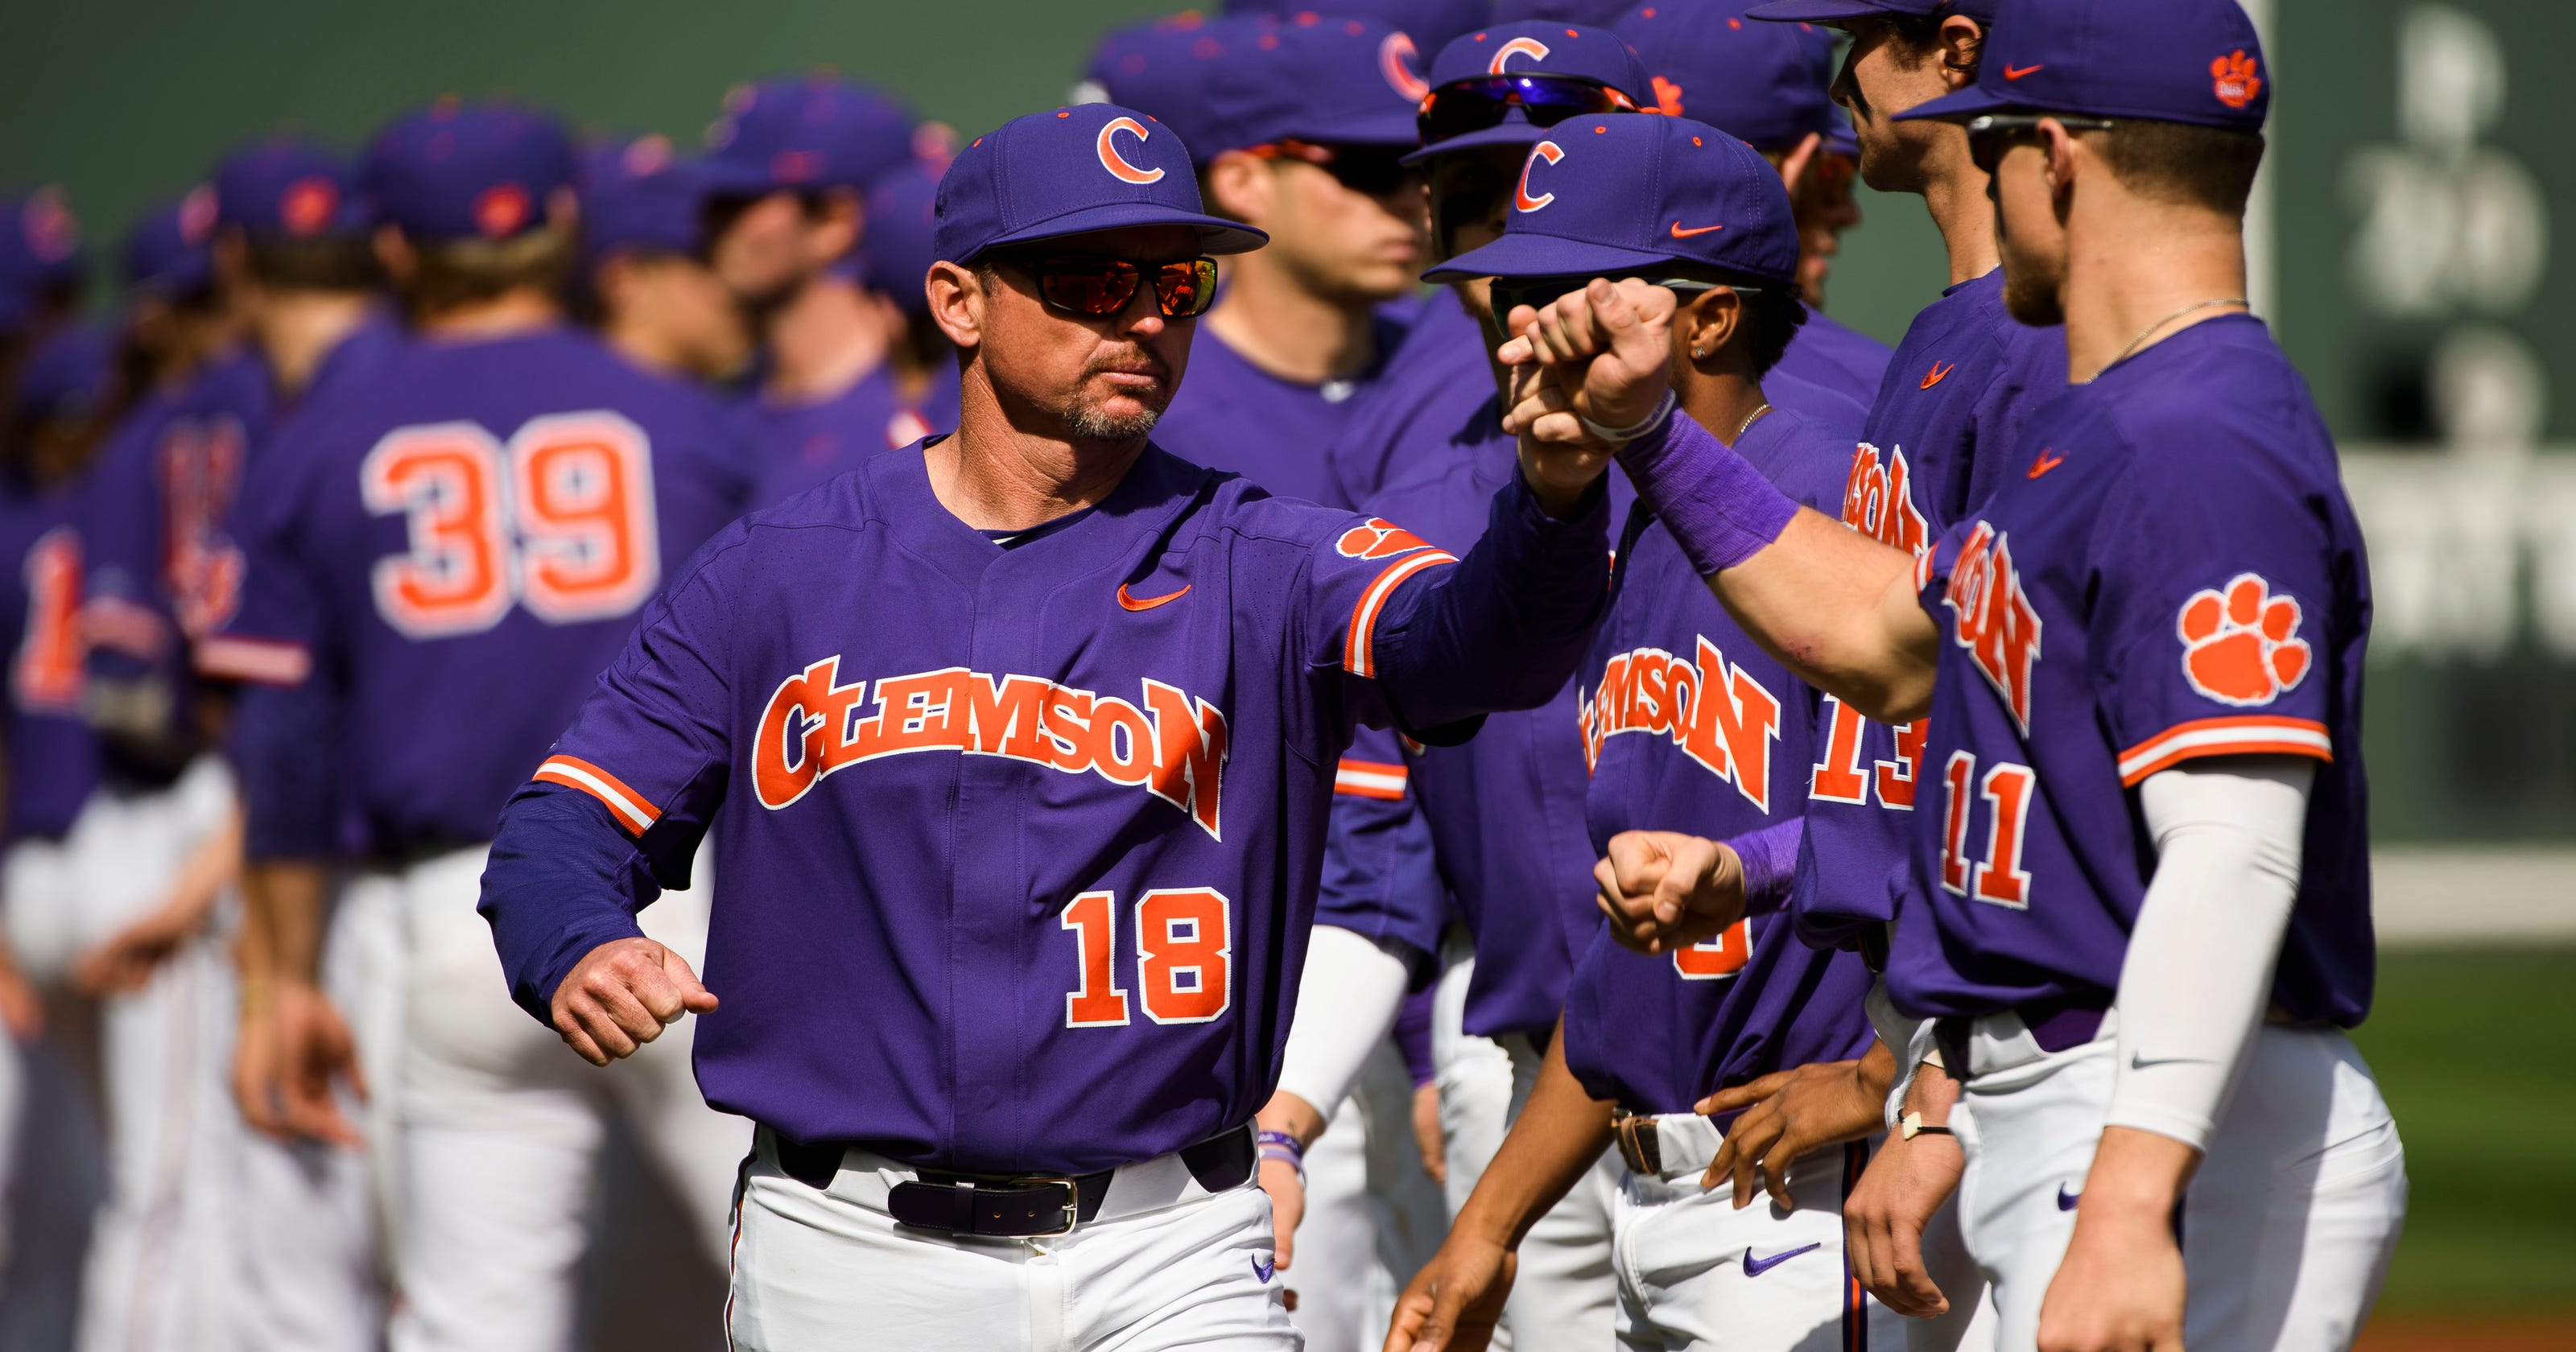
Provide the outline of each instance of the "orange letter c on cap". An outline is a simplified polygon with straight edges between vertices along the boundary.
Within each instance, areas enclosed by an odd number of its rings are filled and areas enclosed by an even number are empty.
[[[1529,173],[1538,161],[1544,160],[1552,165],[1562,160],[1565,152],[1553,142],[1542,140],[1534,146],[1529,160],[1525,162],[1516,190],[1516,206],[1520,212],[1533,212],[1544,208],[1554,200],[1554,194],[1550,192],[1533,197],[1528,190]]]
[[[1166,172],[1163,168],[1144,169],[1134,165],[1121,156],[1113,143],[1113,136],[1120,131],[1132,132],[1142,142],[1149,138],[1148,130],[1132,118],[1122,116],[1103,126],[1096,139],[1096,153],[1103,167],[1116,178],[1133,184],[1150,184],[1163,178]]]
[[[1534,62],[1544,62],[1550,54],[1550,49],[1543,43],[1531,37],[1520,37],[1505,43],[1496,53],[1489,64],[1489,73],[1495,75],[1504,74],[1508,59],[1516,54],[1529,56]]]

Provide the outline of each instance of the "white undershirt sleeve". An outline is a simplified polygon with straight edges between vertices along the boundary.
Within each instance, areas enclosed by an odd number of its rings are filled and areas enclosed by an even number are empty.
[[[1312,932],[1278,1087],[1303,1099],[1329,1119],[1357,1081],[1366,1058],[1391,1030],[1406,992],[1409,970],[1404,960],[1367,937],[1349,930],[1319,923]]]
[[[2241,756],[2192,762],[2151,775],[2141,786],[2141,809],[2159,857],[2129,941],[2118,989],[2117,1071],[2107,1124],[2151,1131],[2204,1150],[2267,1011],[2276,963],[2296,896],[2313,763],[2302,758]]]

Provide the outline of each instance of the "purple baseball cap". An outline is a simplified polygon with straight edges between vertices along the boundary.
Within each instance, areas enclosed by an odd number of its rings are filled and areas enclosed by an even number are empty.
[[[450,99],[403,117],[379,132],[368,149],[362,173],[366,189],[382,219],[417,239],[507,239],[547,224],[547,196],[571,182],[574,160],[571,144],[562,127],[546,114],[501,103],[469,105]]]
[[[1608,87],[1645,107],[1653,107],[1650,75],[1629,43],[1612,30],[1544,19],[1481,28],[1451,41],[1438,52],[1426,80],[1435,96],[1444,85],[1508,75],[1563,77]],[[1407,161],[1415,164],[1441,153],[1493,145],[1523,147],[1540,140],[1544,132],[1514,109],[1497,125],[1439,141],[1413,153]]]
[[[278,137],[231,155],[219,165],[213,185],[219,210],[218,226],[261,237],[303,238],[362,235],[373,222],[355,163],[342,154],[297,138]]]
[[[1261,34],[1276,32],[1277,22],[1266,16],[1227,17],[1211,21],[1195,13],[1185,13],[1116,30],[1103,37],[1095,52],[1083,83],[1077,86],[1075,103],[1108,102],[1150,115],[1195,147],[1219,134],[1211,124],[1208,107],[1211,88],[1222,74],[1230,76],[1235,64]]]
[[[1896,16],[1926,17],[1956,13],[1989,25],[1993,20],[2000,0],[1771,0],[1748,11],[1747,17],[1774,22],[1798,22],[1836,24],[1853,19]]]
[[[669,138],[657,134],[613,140],[593,147],[582,157],[578,179],[585,253],[594,262],[619,249],[637,248],[682,254],[693,254],[700,245],[700,209],[710,194],[707,177],[697,163],[677,156]]]
[[[863,280],[868,288],[892,298],[910,315],[926,314],[928,306],[924,285],[925,274],[939,256],[936,244],[938,176],[917,162],[889,171],[867,185],[867,215],[862,252],[864,257]]]
[[[1705,122],[1765,150],[1789,150],[1809,134],[1828,134],[1843,121],[1828,92],[1834,76],[1835,38],[1814,26],[1748,22],[1739,6],[1652,0],[1630,11],[1613,28],[1633,45],[1650,74],[1659,111]]]
[[[965,264],[990,248],[1092,232],[1144,226],[1179,225],[1195,228],[1207,253],[1244,253],[1268,242],[1267,233],[1204,213],[1190,154],[1181,137],[1149,116],[1112,104],[1087,104],[1022,116],[978,138],[957,155],[938,185],[934,236],[935,258]]]
[[[1501,25],[1534,20],[1607,27],[1627,11],[1634,0],[1492,0],[1490,23]],[[1683,0],[1693,4],[1697,0]]]
[[[1898,120],[1925,119],[1964,122],[1983,115],[2015,110],[2186,123],[2239,131],[2260,131],[2268,111],[2272,85],[2255,27],[2236,0],[2023,0],[2003,0],[1974,85],[1897,115]]]
[[[914,158],[917,120],[899,100],[880,90],[820,73],[736,86],[725,95],[722,114],[707,132],[705,166],[714,191],[721,196],[763,196],[775,192],[841,188],[862,189],[869,180]]]
[[[1336,0],[1318,7],[1269,3],[1264,0],[1229,0],[1221,9],[1226,16],[1257,16],[1287,21],[1318,13],[1331,18],[1352,17],[1375,20],[1407,35],[1424,52],[1435,52],[1453,38],[1495,21],[1491,6],[1482,0]]]
[[[1800,251],[1789,198],[1777,170],[1741,140],[1700,122],[1669,116],[1608,115],[1573,119],[1548,130],[1525,163],[1501,237],[1424,273],[1425,281],[1441,282],[1484,276],[1597,275],[1674,262],[1696,263],[1794,286]]]
[[[0,333],[13,332],[27,322],[43,292],[77,286],[83,263],[80,226],[61,187],[49,184],[32,191],[0,197]]]
[[[1204,116],[1188,130],[1194,156],[1203,164],[1221,152],[1293,139],[1309,142],[1411,148],[1417,143],[1416,112],[1425,89],[1408,63],[1414,54],[1411,39],[1384,24],[1361,18],[1326,18],[1304,13],[1238,38],[1201,95]]]
[[[16,388],[13,413],[18,420],[32,422],[89,417],[100,408],[114,373],[117,344],[109,331],[87,323],[68,323],[55,328],[39,341],[27,361]]]
[[[179,296],[209,286],[213,276],[210,244],[220,215],[214,187],[201,185],[178,197],[161,202],[143,212],[129,229],[122,246],[121,263],[125,282],[134,290],[167,297]]]

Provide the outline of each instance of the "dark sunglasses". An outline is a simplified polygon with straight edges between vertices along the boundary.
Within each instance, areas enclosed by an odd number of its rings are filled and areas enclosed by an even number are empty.
[[[1502,123],[1511,108],[1519,107],[1530,124],[1545,129],[1577,116],[1638,111],[1638,104],[1624,92],[1599,83],[1568,76],[1536,74],[1496,76],[1457,81],[1441,86],[1424,99],[1416,119],[1424,147]]]
[[[1217,279],[1216,263],[1207,257],[1152,263],[1089,255],[1045,255],[1007,260],[1033,275],[1039,297],[1047,307],[1065,313],[1097,318],[1118,315],[1126,309],[1150,273],[1155,302],[1161,314],[1172,318],[1200,316],[1213,303]]]
[[[2116,124],[2110,120],[2062,114],[1990,114],[1974,118],[1965,124],[1972,160],[1981,171],[1992,175],[2004,152],[2016,141],[2034,139],[2042,120],[2055,120],[2070,131],[2110,131]]]
[[[1494,278],[1491,282],[1492,311],[1497,317],[1506,317],[1516,308],[1523,305],[1540,308],[1563,296],[1584,289],[1596,274],[1542,277]],[[1633,273],[1609,275],[1613,281],[1636,277],[1684,296],[1725,287],[1740,294],[1759,294],[1768,288],[1758,286],[1664,277]]]
[[[1347,189],[1366,196],[1384,197],[1416,181],[1417,171],[1401,162],[1411,147],[1360,146],[1313,143],[1285,137],[1280,141],[1249,147],[1247,152],[1264,159],[1301,161],[1322,168]]]

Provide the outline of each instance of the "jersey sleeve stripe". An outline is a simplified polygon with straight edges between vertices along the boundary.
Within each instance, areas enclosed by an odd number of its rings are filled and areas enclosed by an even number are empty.
[[[2185,760],[2213,756],[2261,754],[2292,754],[2328,761],[2333,759],[2332,739],[2325,725],[2317,721],[2269,716],[2247,716],[2197,720],[2179,724],[2120,753],[2119,767],[2124,785],[2133,786],[2148,776]]]
[[[200,675],[267,685],[291,687],[302,684],[309,677],[312,663],[309,652],[302,644],[219,635],[204,638],[195,648],[195,666]]]
[[[565,785],[588,793],[603,803],[631,834],[640,835],[658,820],[660,811],[617,778],[589,762],[571,756],[557,755],[544,762],[532,776],[534,780]]]
[[[1334,788],[1337,794],[1385,800],[1400,800],[1404,794],[1409,774],[1407,766],[1344,758],[1338,762]]]
[[[1407,578],[1432,566],[1457,563],[1456,555],[1432,547],[1404,558],[1382,571],[1363,593],[1354,610],[1346,640],[1345,667],[1353,676],[1375,677],[1374,647],[1374,627],[1388,600]]]

